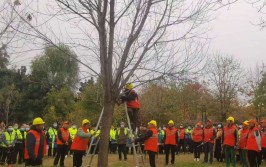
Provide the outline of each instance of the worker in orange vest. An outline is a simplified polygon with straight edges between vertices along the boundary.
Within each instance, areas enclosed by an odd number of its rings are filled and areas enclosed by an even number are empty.
[[[127,83],[124,88],[124,96],[123,94],[120,98],[122,102],[127,102],[127,110],[129,117],[131,125],[133,132],[136,130],[136,127],[139,127],[138,115],[139,115],[140,104],[139,102],[138,95],[134,89],[133,91],[133,84],[131,83]]]
[[[82,158],[85,154],[88,147],[89,139],[89,137],[90,139],[92,135],[93,134],[89,133],[88,127],[89,128],[90,121],[88,119],[84,119],[82,122],[82,127],[78,129],[77,133],[74,138],[71,148],[71,149],[73,152],[73,167],[81,167],[82,165]]]
[[[150,167],[156,167],[155,160],[155,156],[158,151],[158,132],[156,128],[157,126],[157,122],[155,120],[151,120],[148,124],[148,131],[140,137],[134,140],[133,142],[137,143],[142,141],[146,141],[144,143],[144,150],[148,152],[149,157]]]
[[[242,124],[242,128],[239,132],[239,146],[240,160],[242,167],[248,167],[247,156],[247,152],[245,148],[247,143],[247,138],[249,131],[249,125],[248,121],[244,121]]]
[[[197,123],[194,129],[193,130],[191,136],[192,134],[192,139],[194,143],[193,145],[194,147],[194,161],[199,161],[200,159],[200,155],[201,149],[200,145],[203,141],[203,129],[201,127],[201,123]]]
[[[176,128],[174,126],[174,122],[175,121],[171,120],[168,122],[168,126],[165,130],[164,142],[165,154],[165,164],[168,165],[169,161],[169,155],[171,149],[171,164],[174,164],[175,160],[175,157],[176,147],[178,143],[178,132]]]
[[[235,150],[237,143],[237,128],[234,124],[234,118],[230,116],[231,117],[226,118],[227,122],[226,126],[224,126],[223,131],[224,132],[222,136],[223,145],[224,149],[225,155],[226,166],[229,167],[231,162],[233,166],[234,167],[236,166],[235,151]]]
[[[68,129],[69,125],[69,122],[67,121],[65,121],[60,129],[58,130],[57,135],[57,152],[56,156],[54,160],[54,166],[58,166],[57,165],[60,158],[60,167],[64,167],[64,161],[66,154],[67,156],[68,150],[68,146],[70,142],[71,144],[71,139],[70,134]]]
[[[181,151],[181,146],[182,148],[182,152],[185,153],[185,129],[183,125],[184,124],[180,124],[180,127],[178,129],[179,134],[179,138],[178,151],[176,151],[180,153]]]
[[[261,149],[262,155],[262,160],[263,158],[266,163],[266,119],[265,119],[261,121],[261,125],[262,129],[261,130],[261,143],[262,151]]]
[[[258,157],[261,150],[261,138],[259,130],[256,126],[257,123],[256,120],[251,119],[251,120],[248,121],[249,125],[249,131],[247,141],[246,147],[248,159],[249,165],[249,167],[255,167],[259,166]]]
[[[41,166],[42,164],[42,160],[44,156],[46,153],[46,143],[44,131],[43,132],[45,122],[39,117],[33,120],[32,126],[30,130],[28,132],[26,136],[25,145],[25,152],[24,156],[25,160],[25,166]]]
[[[204,162],[207,163],[209,162],[211,164],[213,161],[213,152],[214,140],[216,137],[216,132],[214,128],[213,129],[213,124],[212,120],[208,119],[206,124],[203,130],[203,134],[204,150]],[[210,155],[210,160],[208,157],[209,153]]]

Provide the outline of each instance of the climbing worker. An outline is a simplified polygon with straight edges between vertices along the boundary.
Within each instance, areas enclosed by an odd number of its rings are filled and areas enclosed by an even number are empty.
[[[165,153],[165,164],[168,165],[169,161],[169,155],[171,149],[171,164],[173,165],[175,161],[175,157],[176,149],[178,142],[178,131],[174,126],[174,122],[175,121],[171,120],[168,122],[168,126],[165,131],[164,143]]]
[[[65,121],[60,129],[58,130],[57,135],[57,151],[56,156],[54,160],[54,166],[58,166],[57,165],[60,158],[60,167],[64,167],[64,161],[66,154],[67,156],[68,150],[68,143],[72,142],[71,141],[71,139],[69,131],[68,132],[69,122],[67,121]]]
[[[259,130],[256,126],[257,123],[256,120],[251,119],[251,120],[248,121],[249,125],[249,131],[247,141],[246,147],[248,160],[249,164],[249,167],[255,167],[259,166],[258,157],[261,150],[261,138]]]
[[[82,158],[85,154],[88,147],[89,139],[92,135],[88,130],[90,122],[88,119],[84,119],[82,122],[82,127],[78,129],[76,136],[75,136],[72,144],[71,149],[73,152],[73,167],[81,167],[82,165]]]
[[[150,167],[156,167],[155,160],[155,156],[158,150],[158,133],[156,128],[157,126],[157,122],[155,120],[151,120],[148,124],[148,130],[144,135],[140,137],[135,139],[133,142],[137,143],[142,141],[146,141],[144,143],[144,150],[148,152],[149,158]]]
[[[131,126],[133,133],[136,129],[136,127],[139,127],[139,122],[138,117],[140,106],[140,105],[139,101],[138,96],[135,90],[133,90],[133,84],[131,83],[127,83],[124,88],[124,94],[120,97],[122,101],[123,102],[127,102],[127,110],[129,117],[131,125]]]
[[[186,150],[190,153],[193,153],[193,142],[191,136],[192,130],[191,126],[188,126],[185,130],[185,146]]]
[[[194,161],[199,161],[200,159],[200,154],[201,150],[199,149],[201,149],[200,145],[203,141],[203,129],[201,127],[201,123],[197,123],[195,127],[192,132],[192,137],[194,149]]]
[[[234,118],[230,116],[226,119],[227,123],[224,127],[223,130],[224,134],[223,132],[222,139],[224,148],[225,156],[226,166],[229,167],[231,162],[233,166],[234,167],[236,166],[235,151],[235,150],[237,143],[237,128],[234,124]]]
[[[25,152],[24,156],[25,160],[25,166],[41,166],[43,162],[43,158],[46,153],[46,143],[44,131],[43,132],[45,122],[39,117],[38,117],[33,120],[32,125],[30,129],[27,134],[25,142]]]
[[[48,153],[48,157],[51,156],[55,157],[56,153],[56,149],[57,147],[56,143],[57,135],[57,126],[58,126],[57,122],[54,122],[52,128],[51,126],[48,130],[47,137],[48,140],[47,141],[49,144]]]

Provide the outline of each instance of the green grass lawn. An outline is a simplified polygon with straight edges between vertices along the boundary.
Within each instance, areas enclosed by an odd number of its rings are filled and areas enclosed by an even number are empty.
[[[193,156],[193,154],[182,154],[180,155],[176,155],[176,158],[175,165],[169,165],[167,166],[182,167],[226,167],[225,163],[218,162],[214,161],[213,164],[204,164],[203,161],[203,154],[201,155],[201,159],[199,162],[195,162]],[[118,155],[112,154],[109,155],[109,159],[108,161],[109,167],[135,167],[134,161],[132,155],[128,155],[128,160],[126,161],[119,161],[118,159]],[[165,158],[164,155],[159,155],[156,159],[156,163],[157,167],[164,167]],[[53,162],[53,158],[48,158],[44,159],[44,167],[52,167]],[[73,158],[69,157],[65,159],[65,166],[68,167],[72,167],[72,159]],[[97,160],[98,156],[95,156],[92,163],[91,167],[97,167]],[[84,157],[83,162],[83,166],[87,166],[89,163],[89,158]],[[146,156],[145,161],[145,167],[149,167],[148,158],[148,156]],[[261,167],[266,167],[266,163],[264,161]],[[241,165],[237,163],[237,167],[241,167]]]

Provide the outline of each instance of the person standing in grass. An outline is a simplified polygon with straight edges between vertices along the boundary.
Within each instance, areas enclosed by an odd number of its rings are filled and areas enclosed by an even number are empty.
[[[134,140],[133,142],[137,143],[138,142],[145,141],[144,144],[144,150],[148,152],[149,157],[150,167],[156,167],[155,158],[156,153],[157,155],[158,149],[158,132],[156,128],[157,128],[157,122],[155,120],[151,120],[148,124],[148,131],[142,136]]]
[[[229,117],[225,120],[227,120],[227,124],[228,125],[224,126],[223,132],[224,132],[222,137],[223,139],[223,143],[225,155],[226,167],[229,167],[231,162],[232,164],[232,166],[235,167],[236,165],[235,153],[235,149],[237,144],[238,139],[237,138],[237,128],[234,124],[234,119],[233,117]]]
[[[246,143],[247,145],[247,138],[249,131],[249,126],[248,121],[244,121],[242,124],[242,128],[239,132],[239,146],[240,160],[242,167],[248,167],[247,156]]]

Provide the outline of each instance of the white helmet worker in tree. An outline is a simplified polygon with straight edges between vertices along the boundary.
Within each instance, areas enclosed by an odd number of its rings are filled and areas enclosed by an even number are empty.
[[[130,120],[132,130],[135,131],[136,127],[140,126],[139,125],[138,115],[140,107],[140,103],[139,102],[137,93],[133,89],[133,84],[131,83],[127,83],[124,87],[124,95],[123,95],[120,97],[122,101],[127,103],[127,108]]]

